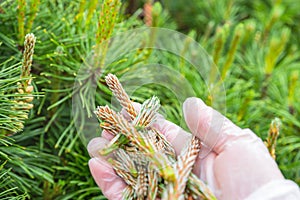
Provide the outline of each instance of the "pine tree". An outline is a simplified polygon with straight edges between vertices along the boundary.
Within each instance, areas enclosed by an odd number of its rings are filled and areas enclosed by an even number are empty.
[[[74,91],[74,83],[82,65],[88,65],[88,71],[97,74],[113,73],[120,77],[127,73],[139,68],[141,64],[158,63],[166,65],[186,79],[191,84],[196,96],[201,98],[209,105],[216,100],[214,94],[210,94],[204,81],[191,64],[168,52],[141,48],[126,55],[105,67],[106,52],[98,49],[106,45],[105,40],[127,30],[131,30],[136,27],[154,26],[168,28],[184,32],[200,43],[212,58],[221,74],[226,92],[226,112],[222,113],[243,128],[250,127],[259,136],[265,140],[268,136],[271,121],[276,117],[280,119],[282,123],[276,146],[276,161],[286,177],[300,183],[299,119],[300,107],[297,97],[300,88],[299,75],[299,14],[300,5],[295,1],[246,1],[242,0],[214,1],[173,1],[165,1],[163,5],[157,2],[147,1],[145,7],[140,1],[140,8],[130,16],[124,13],[132,6],[129,1],[107,0],[100,1],[55,1],[23,0],[13,1],[5,0],[0,2],[0,186],[0,199],[87,199],[104,198],[91,177],[87,164],[89,157],[86,146],[75,124],[82,120],[71,114],[72,98],[75,94],[79,94],[85,109],[89,111],[86,116],[94,117],[95,105],[111,105],[112,94],[105,83],[104,76],[100,75],[96,85],[95,103],[86,93],[88,84],[94,84],[92,73],[88,73],[88,77],[80,77],[86,84]],[[142,102],[154,95],[159,97],[164,113],[170,121],[182,125],[181,103],[173,92],[163,86],[150,83],[139,88],[130,96],[134,101]],[[33,58],[29,53],[34,49],[26,47],[26,34],[34,33],[35,41]],[[137,79],[138,75],[124,76],[124,83]],[[212,71],[210,80],[214,82],[217,72]],[[89,134],[96,137],[101,134],[100,128],[98,132]],[[95,58],[91,59],[91,52],[97,52]],[[181,52],[183,57],[188,48],[183,48]],[[185,47],[189,46],[189,41],[185,41]],[[32,58],[31,68],[24,68],[30,64]],[[141,19],[144,13],[146,19]],[[113,5],[114,9],[108,9]]]

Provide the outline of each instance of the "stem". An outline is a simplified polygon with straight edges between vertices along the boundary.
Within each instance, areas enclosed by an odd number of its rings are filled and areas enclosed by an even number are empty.
[[[17,14],[18,26],[18,35],[19,45],[23,45],[25,32],[24,30],[25,22],[25,16],[26,4],[26,0],[18,0],[18,10]]]
[[[31,32],[32,26],[37,14],[38,10],[39,10],[40,0],[31,0],[30,7],[31,8],[29,18],[28,16],[27,24],[26,33],[27,33]]]

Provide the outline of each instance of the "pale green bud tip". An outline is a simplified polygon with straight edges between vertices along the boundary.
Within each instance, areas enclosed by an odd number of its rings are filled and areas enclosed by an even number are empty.
[[[274,118],[276,119],[272,120],[271,125],[272,128],[277,128],[275,129],[279,130],[282,124],[281,120],[278,118]]]
[[[33,33],[30,33],[25,36],[24,46],[25,46],[30,43],[31,43],[35,44],[36,40],[36,38]]]

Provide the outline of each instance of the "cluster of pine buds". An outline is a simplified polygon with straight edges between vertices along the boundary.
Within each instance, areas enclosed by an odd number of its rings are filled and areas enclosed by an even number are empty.
[[[202,144],[198,138],[193,137],[182,151],[180,155],[176,156],[174,149],[162,133],[158,130],[151,126],[156,120],[160,106],[160,102],[158,98],[154,96],[144,102],[139,110],[135,109],[132,102],[115,75],[110,74],[106,76],[106,82],[112,92],[128,115],[126,118],[122,114],[114,111],[107,106],[99,106],[95,112],[96,116],[101,120],[100,126],[114,136],[112,140],[99,152],[102,155],[114,154],[114,156],[108,160],[112,165],[115,171],[124,181],[127,185],[123,192],[123,199],[147,199],[154,200],[158,198],[163,199],[216,199],[209,189],[197,176],[192,173],[192,169]]]

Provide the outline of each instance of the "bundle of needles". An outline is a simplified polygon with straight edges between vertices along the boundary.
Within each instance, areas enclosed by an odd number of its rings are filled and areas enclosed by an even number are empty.
[[[140,110],[135,109],[132,102],[115,75],[109,73],[105,78],[107,84],[123,108],[129,115],[127,118],[120,113],[115,112],[107,106],[99,106],[95,112],[96,116],[101,120],[100,126],[115,137],[99,152],[102,155],[114,154],[108,161],[112,164],[115,171],[124,181],[127,185],[123,192],[123,199],[139,199],[137,200],[148,199],[152,200],[159,199],[186,199],[190,200],[195,199],[216,199],[209,189],[197,176],[192,173],[192,169],[202,144],[198,138],[193,137],[177,157],[172,146],[160,131],[151,126],[156,120],[160,106],[160,100],[155,96],[145,101],[141,106]]]

